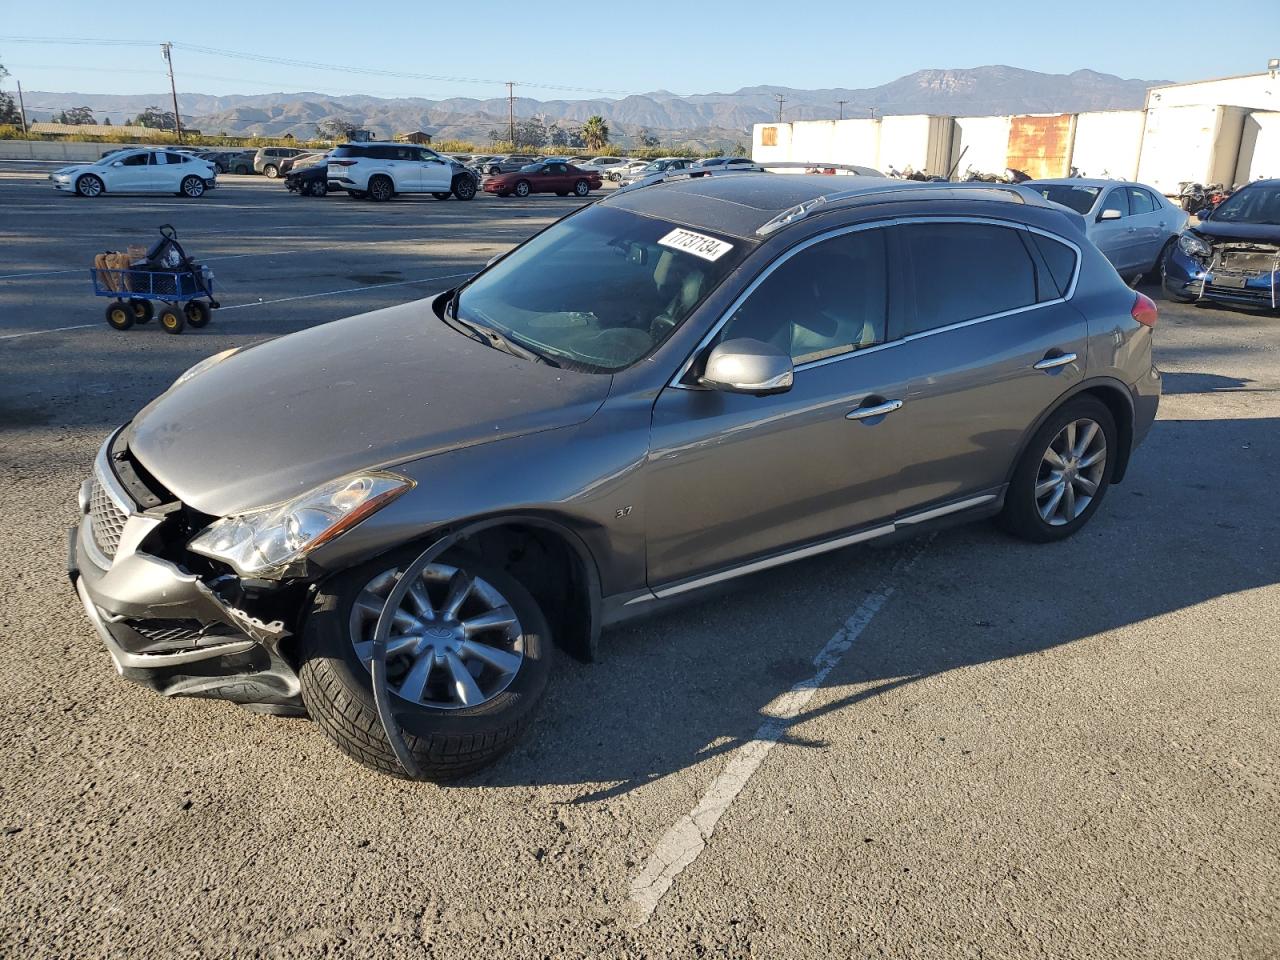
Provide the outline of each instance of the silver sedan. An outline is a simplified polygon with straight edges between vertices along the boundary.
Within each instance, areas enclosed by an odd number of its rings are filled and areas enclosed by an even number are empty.
[[[1087,235],[1126,281],[1134,282],[1144,274],[1157,272],[1167,249],[1188,224],[1189,215],[1171,203],[1157,189],[1142,184],[1102,179],[1065,178],[1027,181],[1024,185],[1033,189],[1050,201],[1066,206],[1085,218]]]

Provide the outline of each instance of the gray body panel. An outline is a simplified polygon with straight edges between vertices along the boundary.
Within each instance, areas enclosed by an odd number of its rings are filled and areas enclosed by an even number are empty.
[[[316,580],[409,542],[423,542],[497,518],[536,522],[562,532],[592,567],[593,605],[606,621],[649,608],[641,601],[959,512],[996,510],[1027,439],[1064,399],[1087,388],[1108,391],[1127,414],[1116,476],[1155,416],[1161,382],[1151,363],[1151,331],[1131,316],[1135,296],[1086,237],[1079,216],[1019,192],[857,180],[865,196],[833,201],[766,237],[755,230],[798,202],[836,194],[832,179],[747,174],[644,188],[604,203],[741,238],[748,254],[670,336],[640,361],[611,375],[583,374],[518,359],[461,335],[439,319],[442,296],[295,333],[230,358],[155,400],[129,426],[129,452],[170,494],[201,513],[226,516],[287,498],[357,469],[388,468],[416,482],[411,490],[311,555],[309,579]],[[756,280],[808,240],[936,218],[979,221],[1055,235],[1080,251],[1077,275],[1063,298],[906,336],[894,335],[880,345],[798,366],[791,389],[767,397],[698,387],[695,374],[713,335]],[[172,596],[197,605],[206,599],[188,571],[133,558],[85,579],[102,615],[134,616],[165,594],[164,576],[175,577]],[[855,407],[883,400],[902,401],[897,410],[866,419],[848,419]],[[126,542],[136,546],[157,521],[138,512],[125,526]],[[890,267],[890,303],[907,289],[903,266]],[[1066,354],[1075,358],[1044,370],[1036,362]],[[79,563],[95,562],[78,548]]]

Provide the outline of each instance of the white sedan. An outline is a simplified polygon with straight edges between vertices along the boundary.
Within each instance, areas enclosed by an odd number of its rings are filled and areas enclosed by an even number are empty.
[[[168,193],[195,198],[216,187],[216,169],[213,164],[192,155],[169,150],[123,149],[108,154],[95,162],[64,167],[50,174],[50,179],[57,190],[73,192],[81,196],[95,197],[107,193]]]

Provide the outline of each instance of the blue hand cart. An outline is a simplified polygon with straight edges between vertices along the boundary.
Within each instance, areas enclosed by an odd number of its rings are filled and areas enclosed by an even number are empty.
[[[152,268],[150,264],[159,248],[155,248],[143,264],[135,263],[125,270],[96,265],[90,271],[95,296],[111,298],[113,302],[106,307],[106,320],[115,330],[127,330],[137,323],[146,323],[158,315],[160,325],[167,333],[180,334],[187,325],[200,329],[210,322],[213,310],[219,306],[213,295],[213,274],[207,267],[191,261],[176,241],[176,231],[167,225],[161,228],[162,244],[170,245],[174,252],[167,258],[173,262],[172,268]]]

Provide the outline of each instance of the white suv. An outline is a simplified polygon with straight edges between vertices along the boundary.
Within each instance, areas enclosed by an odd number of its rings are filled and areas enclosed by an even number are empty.
[[[327,177],[330,189],[344,189],[353,197],[385,201],[399,193],[429,193],[439,199],[446,199],[451,195],[463,200],[471,200],[477,192],[476,176],[460,163],[442,156],[429,149],[411,144],[367,142],[342,144],[329,155]]]

